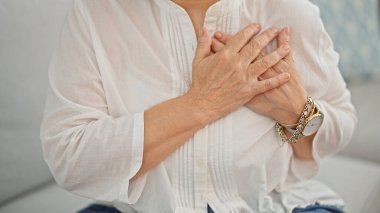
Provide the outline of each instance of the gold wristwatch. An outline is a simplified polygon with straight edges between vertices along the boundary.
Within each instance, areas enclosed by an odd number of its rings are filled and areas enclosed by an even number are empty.
[[[316,101],[314,101],[314,106],[315,106],[313,110],[310,114],[305,120],[304,124],[304,128],[302,132],[301,133],[301,137],[309,136],[312,135],[317,132],[320,127],[322,124],[324,117],[324,115],[321,110],[320,107]],[[286,127],[287,131],[288,131],[292,134],[294,133],[296,129],[292,128]]]

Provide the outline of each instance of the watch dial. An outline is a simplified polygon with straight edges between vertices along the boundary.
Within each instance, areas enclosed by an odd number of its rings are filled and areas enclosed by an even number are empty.
[[[308,122],[308,123],[305,128],[303,132],[303,135],[308,136],[312,135],[313,134],[318,131],[318,130],[322,123],[323,119],[323,117],[321,116],[317,116],[313,118]]]

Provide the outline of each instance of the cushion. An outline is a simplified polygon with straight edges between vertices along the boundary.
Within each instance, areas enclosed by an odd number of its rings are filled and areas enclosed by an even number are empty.
[[[379,197],[380,181],[380,165],[367,161],[359,159],[336,155],[338,156],[328,157],[322,160],[321,172],[316,177],[316,179],[321,181],[327,185],[343,197],[345,201],[347,213],[367,213],[374,203],[374,200]]]
[[[376,91],[380,91],[380,83],[372,82],[368,82],[364,84],[352,84],[348,87],[351,91],[352,97],[352,101],[356,108],[358,120],[358,123],[355,130],[352,141],[348,145],[342,153],[349,156],[356,157],[372,161],[380,164],[379,122],[378,116],[378,112],[380,108],[380,98]]]
[[[39,213],[73,213],[85,207],[91,203],[93,203],[91,200],[75,195],[62,189],[54,183],[50,183],[39,189],[35,191],[32,191],[0,208],[0,213],[20,213],[24,212]]]

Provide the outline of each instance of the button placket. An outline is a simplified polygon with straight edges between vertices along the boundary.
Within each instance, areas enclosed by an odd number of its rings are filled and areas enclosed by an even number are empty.
[[[177,189],[180,203],[184,207],[189,207],[194,204],[196,211],[207,212],[207,200],[216,201],[218,198],[212,186],[212,181],[208,186],[208,147],[210,140],[215,140],[216,135],[211,136],[215,139],[211,139],[209,125],[195,133],[193,139],[186,143],[191,143],[190,146],[184,146],[179,150],[174,163],[178,169],[182,166],[182,169],[175,172],[173,183]],[[166,24],[167,32],[167,38],[173,58],[172,69],[175,81],[173,85],[175,89],[175,94],[182,94],[186,92],[191,85],[191,74],[192,70],[191,63],[195,54],[197,43],[196,35],[192,24],[187,14],[178,14],[185,12],[179,9],[174,13],[165,15],[168,19]],[[211,36],[222,26],[218,21],[217,15],[221,7],[216,5],[205,17],[205,24]],[[193,170],[193,179],[192,183],[184,181],[190,177],[185,178],[184,176],[192,174],[187,171]],[[189,153],[190,147],[192,151],[193,160],[189,154],[189,156],[178,153]],[[187,193],[193,190],[194,199]],[[183,164],[179,162],[188,162],[192,160],[192,162]],[[191,168],[183,168],[183,166],[188,166]],[[215,204],[219,206],[224,204]],[[190,169],[185,171],[184,169]]]
[[[207,173],[208,173],[206,164],[207,160],[207,152],[208,130],[208,124],[206,127],[197,132],[194,136],[194,159],[196,167],[194,170],[194,179],[195,201],[195,205],[196,209],[200,209],[206,211],[207,211],[207,201],[205,196],[207,192],[208,187],[207,186]]]

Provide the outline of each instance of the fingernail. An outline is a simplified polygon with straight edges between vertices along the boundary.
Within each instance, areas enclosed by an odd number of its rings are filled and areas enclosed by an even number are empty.
[[[259,24],[255,24],[256,28],[259,29],[261,28],[261,25]]]
[[[222,33],[221,32],[217,32],[214,34],[215,38],[220,39],[222,38]]]
[[[270,31],[272,34],[275,34],[279,31],[275,28],[271,28]]]
[[[247,28],[246,27],[246,32],[250,34],[256,32],[257,31],[255,25],[256,24],[251,24],[253,23],[249,24]]]
[[[286,27],[285,30],[285,32],[289,37],[290,33],[290,27]]]
[[[290,78],[290,74],[288,73],[283,73],[284,77],[285,80],[289,80]]]
[[[258,24],[252,24],[253,28],[255,31],[256,32],[260,30],[261,26]]]
[[[284,46],[283,44],[283,50],[286,52],[288,52],[290,48],[290,45],[289,44],[285,44]]]

